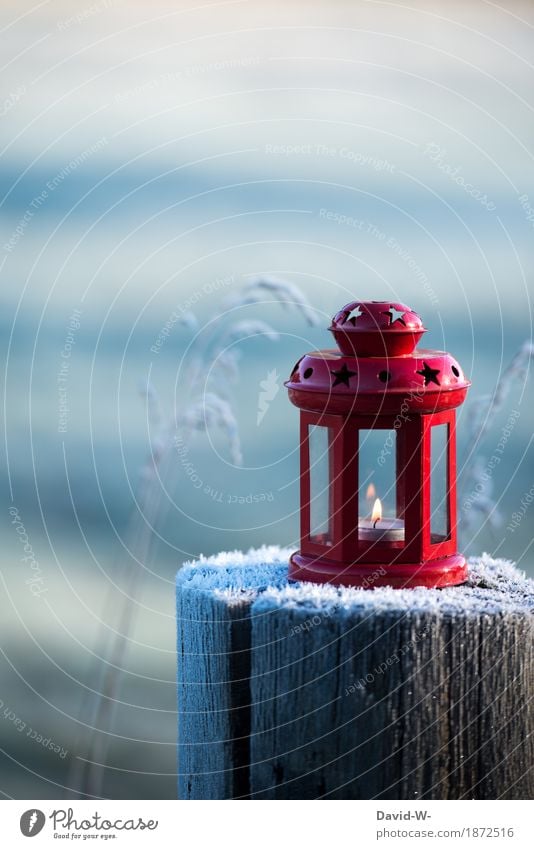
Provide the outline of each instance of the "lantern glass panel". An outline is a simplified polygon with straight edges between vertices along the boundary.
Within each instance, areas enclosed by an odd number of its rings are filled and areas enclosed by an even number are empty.
[[[438,543],[450,538],[449,486],[449,424],[439,424],[431,426],[430,433],[431,472],[430,490],[431,496],[430,500],[431,510],[430,524],[431,542]]]
[[[372,541],[376,530],[376,538],[383,542],[394,541],[401,544],[404,540],[404,508],[402,502],[402,496],[397,483],[398,472],[397,465],[401,460],[402,438],[395,429],[372,428],[359,430],[359,482],[358,511],[359,540]],[[374,523],[378,509],[381,517]],[[384,535],[386,529],[390,530]]]
[[[332,433],[330,428],[317,425],[308,426],[309,446],[310,505],[310,541],[317,544],[332,545],[332,514],[331,505],[332,495],[330,446],[332,441]]]

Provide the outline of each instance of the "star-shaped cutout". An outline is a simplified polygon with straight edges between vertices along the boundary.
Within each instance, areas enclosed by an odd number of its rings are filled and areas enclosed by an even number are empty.
[[[431,368],[427,363],[423,361],[423,369],[415,371],[416,373],[422,375],[424,378],[424,384],[426,387],[429,383],[433,383],[440,386],[440,383],[436,376],[440,373],[440,370]]]
[[[347,366],[345,362],[342,367],[336,371],[331,369],[331,373],[335,378],[335,379],[332,385],[334,387],[340,384],[342,384],[348,387],[351,386],[349,382],[351,377],[356,376],[358,372],[350,371]]]
[[[344,323],[350,322],[354,326],[356,321],[363,313],[359,305],[357,305],[347,314]]]
[[[406,326],[406,323],[403,317],[407,311],[403,310],[398,310],[392,306],[390,306],[389,310],[383,312],[382,314],[389,316],[390,320],[389,326],[393,325],[398,320],[402,325]]]

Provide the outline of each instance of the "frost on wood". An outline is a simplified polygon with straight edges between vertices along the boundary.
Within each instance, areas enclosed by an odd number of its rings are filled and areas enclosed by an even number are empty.
[[[236,551],[219,553],[210,557],[201,557],[196,561],[186,563],[178,575],[178,583],[211,591],[217,588],[231,592],[233,587],[255,591],[257,598],[255,610],[260,610],[262,603],[267,607],[275,606],[328,615],[333,609],[402,612],[433,611],[451,614],[490,613],[499,610],[508,612],[534,610],[534,581],[529,579],[510,561],[492,558],[487,554],[469,559],[469,579],[465,585],[432,590],[421,588],[401,590],[384,587],[365,589],[336,587],[326,584],[299,583],[289,584],[283,580],[292,549],[266,546],[246,552]]]
[[[286,549],[275,546],[263,546],[246,552],[238,551],[223,552],[207,557],[201,555],[198,560],[186,562],[178,574],[177,580],[178,588],[198,590],[200,592],[218,592],[220,598],[239,598],[245,592],[249,600],[255,599],[260,592],[280,586],[287,578],[287,564],[293,549]]]
[[[183,798],[336,799],[523,799],[534,797],[534,736],[531,691],[534,674],[533,637],[534,585],[513,564],[484,555],[471,559],[468,583],[440,590],[350,589],[324,585],[287,583],[288,549],[266,547],[248,552],[228,552],[187,564],[177,576],[178,626],[179,797]]]

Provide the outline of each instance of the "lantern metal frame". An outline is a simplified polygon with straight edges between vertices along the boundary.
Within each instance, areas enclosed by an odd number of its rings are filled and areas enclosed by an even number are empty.
[[[300,360],[287,384],[291,401],[300,408],[300,450],[301,548],[290,559],[290,578],[295,579],[355,586],[436,587],[461,583],[466,579],[466,560],[457,550],[456,466],[456,406],[462,402],[469,385],[455,360],[445,353],[413,350],[424,329],[421,322],[410,340],[394,338],[392,356],[388,326],[380,328],[380,307],[391,307],[385,302],[359,302],[343,308],[342,316],[356,308],[375,323],[375,339],[369,327],[364,329],[365,349],[363,356],[358,349],[360,341],[356,324],[342,330],[336,325],[334,334],[345,350],[313,352]],[[360,433],[364,430],[382,430],[396,432],[395,454],[390,461],[395,463],[397,517],[404,522],[404,541],[375,540],[367,541],[360,538],[359,487]],[[311,535],[310,520],[312,500],[318,494],[311,491],[309,438],[310,426],[328,427],[329,509],[330,539],[319,540]],[[447,427],[444,491],[448,533],[437,540],[432,531],[432,428],[440,425]],[[407,375],[425,375],[425,368],[439,373],[449,370],[451,383],[427,390],[426,375],[423,389],[415,392],[413,382],[407,382]],[[384,385],[371,388],[371,381],[386,370],[389,376],[400,370],[404,383],[391,390]],[[357,383],[356,387],[327,385],[326,373],[340,375],[345,366]],[[397,311],[416,316],[407,306],[395,304]],[[399,418],[401,404],[409,406],[409,415]]]

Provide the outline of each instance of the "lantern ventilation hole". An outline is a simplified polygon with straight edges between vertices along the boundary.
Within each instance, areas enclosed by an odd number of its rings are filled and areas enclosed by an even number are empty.
[[[391,374],[392,373],[387,370],[383,370],[379,372],[378,376],[380,381],[384,383],[387,383],[391,378]]]
[[[304,371],[303,376],[306,379],[310,379],[313,374],[313,368],[309,367]]]
[[[456,377],[459,377],[460,375],[459,369],[454,365],[453,366],[452,364],[451,369],[453,373]]]
[[[382,314],[387,316],[389,319],[389,326],[391,326],[398,322],[403,326],[406,327],[406,322],[404,316],[407,311],[403,309],[399,310],[392,305],[385,311]]]
[[[423,368],[419,370],[416,370],[416,374],[418,374],[422,376],[424,380],[424,386],[428,386],[430,384],[434,384],[440,387],[440,381],[437,377],[441,370],[432,368],[429,364],[423,361]]]
[[[296,374],[294,373],[298,370],[301,360],[302,362],[303,357],[301,357],[296,363],[293,368],[291,372],[291,375]]]
[[[354,306],[346,315],[345,322],[351,323],[354,326],[358,318],[363,314],[361,309],[359,305]]]

